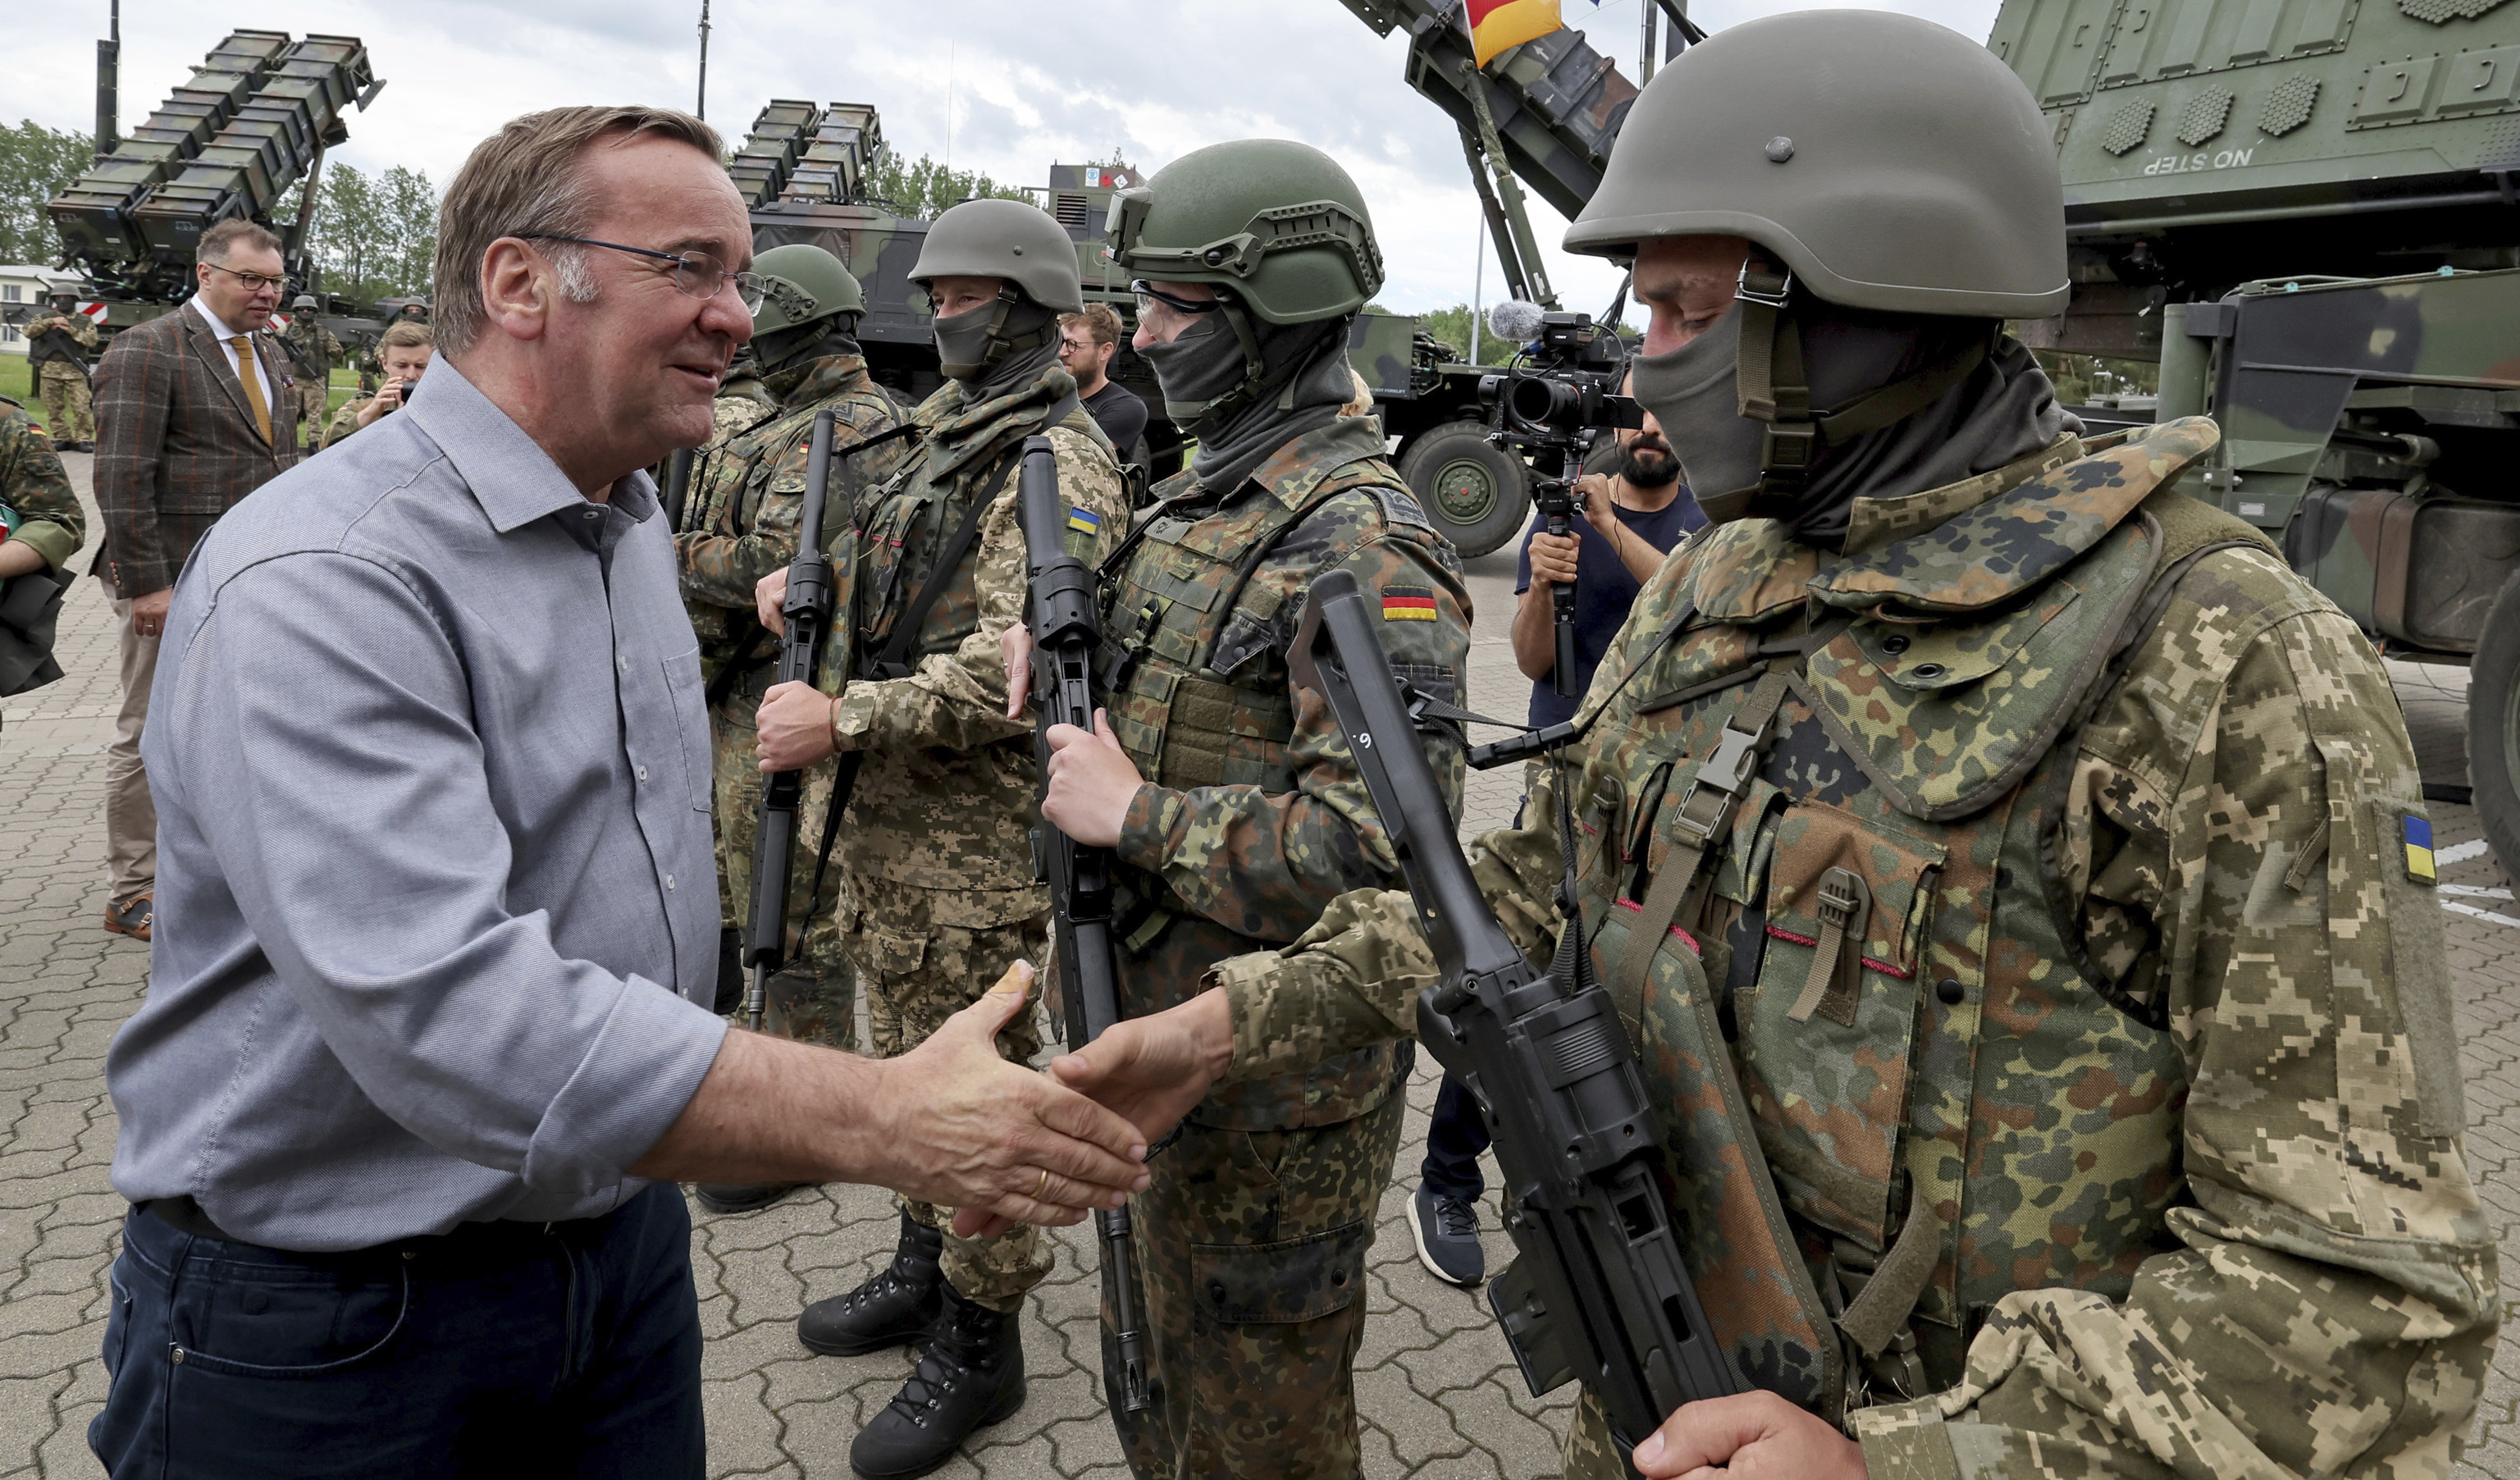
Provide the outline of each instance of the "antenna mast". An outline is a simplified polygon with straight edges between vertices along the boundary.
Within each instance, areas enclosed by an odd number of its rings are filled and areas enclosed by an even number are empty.
[[[708,39],[711,28],[710,18],[710,0],[702,0],[698,31],[699,41],[698,93],[696,113],[700,119],[705,120],[705,105]]]

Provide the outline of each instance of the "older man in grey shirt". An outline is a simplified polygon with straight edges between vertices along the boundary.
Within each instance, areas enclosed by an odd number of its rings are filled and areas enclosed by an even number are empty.
[[[685,1205],[666,1178],[881,1181],[917,1196],[1066,1223],[1143,1184],[1143,1141],[1125,1121],[998,1058],[989,1042],[1022,996],[987,998],[922,1054],[883,1063],[731,1030],[713,1014],[717,909],[709,826],[711,751],[697,650],[646,463],[707,432],[714,387],[750,329],[741,296],[749,231],[705,124],[665,111],[572,109],[523,117],[477,150],[447,194],[439,258],[441,360],[404,415],[267,486],[220,522],[175,587],[146,745],[159,805],[161,857],[151,995],[112,1049],[108,1079],[122,1123],[113,1185],[132,1201],[105,1350],[112,1385],[89,1439],[112,1474],[700,1474],[698,1337]]]

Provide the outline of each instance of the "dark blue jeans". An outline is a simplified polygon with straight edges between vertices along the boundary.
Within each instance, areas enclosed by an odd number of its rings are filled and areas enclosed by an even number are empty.
[[[1421,1164],[1421,1180],[1440,1196],[1475,1199],[1482,1193],[1484,1184],[1477,1157],[1492,1142],[1468,1090],[1449,1073],[1444,1076],[1432,1114],[1425,1154]]]
[[[496,1224],[349,1254],[302,1254],[185,1233],[144,1210],[131,1213],[112,1275],[112,1301],[103,1351],[111,1381],[107,1408],[89,1426],[89,1443],[112,1476],[287,1480],[300,1476],[701,1477],[705,1467],[699,1378],[701,1341],[689,1255],[690,1218],[677,1188],[659,1184],[605,1218],[549,1226]]]

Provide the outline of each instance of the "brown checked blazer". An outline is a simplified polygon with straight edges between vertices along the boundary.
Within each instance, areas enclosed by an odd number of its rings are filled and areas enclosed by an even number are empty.
[[[264,440],[224,347],[199,312],[184,305],[113,337],[95,374],[95,421],[99,431],[93,482],[105,534],[92,572],[105,575],[118,597],[129,600],[172,585],[192,548],[222,514],[296,461],[297,412],[290,359],[266,332],[253,335],[253,347],[273,390],[270,414],[278,446]]]

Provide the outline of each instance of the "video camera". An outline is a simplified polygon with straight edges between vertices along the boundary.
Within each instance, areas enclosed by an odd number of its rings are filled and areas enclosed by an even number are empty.
[[[1642,408],[1619,390],[1626,372],[1627,347],[1613,329],[1596,324],[1588,314],[1547,311],[1531,303],[1508,299],[1490,310],[1488,324],[1500,339],[1525,346],[1506,371],[1481,378],[1478,394],[1491,413],[1490,442],[1527,455],[1534,472],[1533,499],[1552,536],[1571,536],[1575,509],[1574,484],[1603,431],[1642,428]],[[1579,692],[1574,622],[1575,590],[1560,583],[1552,592],[1555,655],[1552,681],[1558,695],[1571,696]]]

